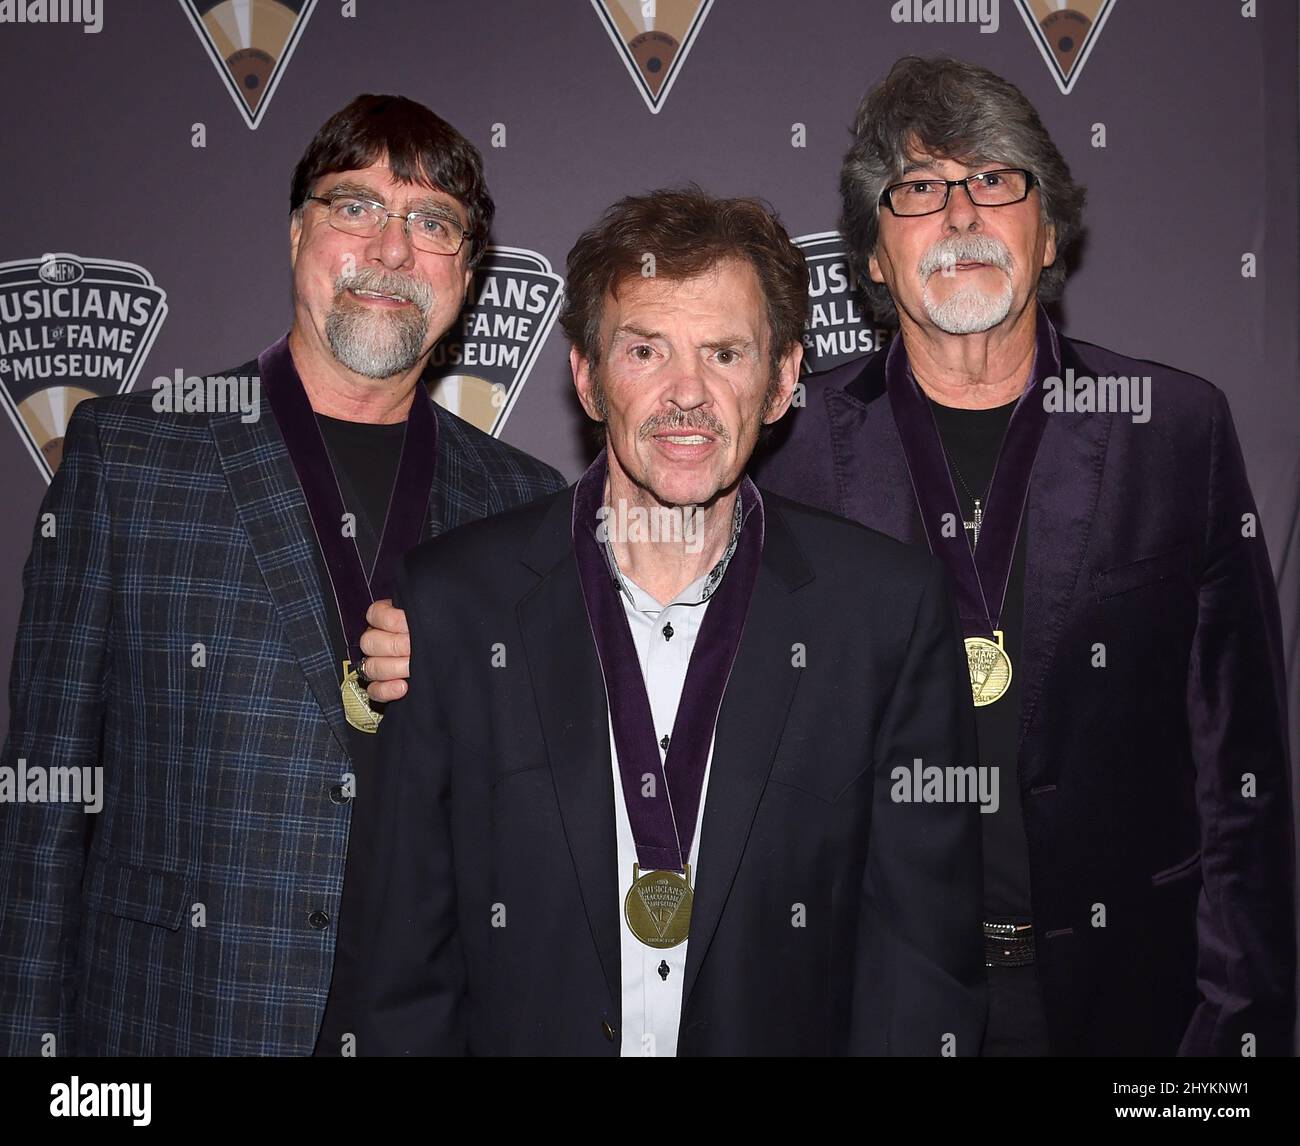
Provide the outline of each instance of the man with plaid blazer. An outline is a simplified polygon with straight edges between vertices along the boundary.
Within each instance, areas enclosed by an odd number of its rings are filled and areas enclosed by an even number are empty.
[[[260,381],[272,408],[251,421],[242,411],[166,412],[153,392],[84,401],[70,418],[62,463],[43,503],[24,577],[24,599],[11,674],[11,723],[1,763],[20,777],[60,768],[97,770],[102,780],[98,815],[70,800],[0,801],[0,1050],[12,1055],[296,1055],[345,1052],[350,1024],[336,962],[350,916],[343,889],[354,794],[363,800],[371,741],[346,719],[340,692],[340,648],[347,648],[333,564],[281,415],[289,374],[318,423],[357,536],[386,534],[388,490],[401,484],[396,458],[420,416],[434,453],[410,516],[415,541],[564,488],[559,473],[434,406],[419,380],[431,350],[456,319],[493,215],[477,150],[427,108],[396,97],[362,96],[326,123],[297,167],[291,193],[295,315],[289,337],[231,374]],[[328,1040],[321,1026],[337,997],[340,1007]]]

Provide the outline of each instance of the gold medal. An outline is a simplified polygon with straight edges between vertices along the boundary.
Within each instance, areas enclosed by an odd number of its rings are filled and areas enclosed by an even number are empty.
[[[363,733],[377,733],[383,715],[375,710],[364,686],[360,682],[357,670],[352,669],[350,660],[344,660],[341,693],[345,717],[349,725]]]
[[[663,870],[652,871],[642,875],[638,865],[634,863],[633,882],[625,898],[625,917],[630,930],[639,941],[652,948],[663,949],[674,947],[687,940],[694,895],[690,885],[690,865],[685,865],[685,874]]]
[[[1004,646],[1004,633],[1000,630],[994,630],[993,639],[977,636],[964,638],[968,661],[974,705],[980,707],[994,703],[1005,694],[1012,678],[1012,665]]]

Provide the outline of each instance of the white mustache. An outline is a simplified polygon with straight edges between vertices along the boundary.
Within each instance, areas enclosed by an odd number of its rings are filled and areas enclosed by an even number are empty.
[[[918,272],[923,282],[936,272],[963,262],[978,262],[993,266],[1010,275],[1013,263],[1009,249],[1001,241],[982,234],[967,234],[942,239],[933,244],[924,254],[918,266]]]
[[[411,302],[427,317],[433,305],[433,292],[427,283],[395,273],[365,268],[339,274],[334,284],[337,295],[349,290],[358,290],[387,295]]]

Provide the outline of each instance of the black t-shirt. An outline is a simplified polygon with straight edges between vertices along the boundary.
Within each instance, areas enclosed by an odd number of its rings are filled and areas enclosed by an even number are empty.
[[[1012,664],[1012,677],[1007,692],[995,702],[975,709],[981,765],[999,767],[999,810],[980,815],[983,830],[985,920],[991,922],[1029,922],[1031,917],[1029,862],[1024,826],[1017,757],[1022,686],[1021,666],[1026,530],[1022,522],[1000,620],[1005,647]],[[985,505],[999,450],[1016,402],[990,409],[966,410],[931,403],[965,521],[972,521],[975,496]]]
[[[399,463],[406,423],[388,424],[354,423],[316,414],[339,483],[345,510],[356,515],[356,541],[367,573],[373,568]],[[366,837],[366,817],[358,817],[353,807],[344,886],[337,918],[334,971],[316,1053],[325,1056],[339,1056],[342,1035],[357,1030],[352,1010],[357,949],[357,908],[365,868],[374,855],[374,841]],[[377,736],[346,726],[357,799],[365,800],[369,780],[377,766]],[[336,663],[336,673],[341,681],[341,667],[348,654],[338,612],[322,556],[317,549],[316,562]]]

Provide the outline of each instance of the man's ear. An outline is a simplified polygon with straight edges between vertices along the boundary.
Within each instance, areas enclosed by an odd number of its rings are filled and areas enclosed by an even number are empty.
[[[1056,228],[1054,223],[1048,223],[1046,231],[1046,239],[1042,266],[1046,267],[1050,266],[1055,262],[1057,253]]]
[[[570,348],[569,359],[576,392],[585,412],[594,421],[599,422],[603,420],[596,406],[592,391],[592,366],[575,345]]]
[[[873,250],[868,257],[867,264],[868,274],[871,281],[877,283],[883,284],[885,280],[876,252]]]
[[[764,414],[762,420],[764,424],[770,424],[779,420],[787,411],[792,401],[796,385],[800,376],[800,371],[804,350],[803,344],[799,342],[792,345],[785,356],[781,359],[777,369],[778,383],[774,397]]]
[[[299,247],[303,231],[302,216],[301,210],[291,212],[289,229],[291,270],[295,267]]]
[[[466,301],[472,301],[472,293],[475,274],[475,269],[472,267],[466,267],[464,274],[464,297]]]

